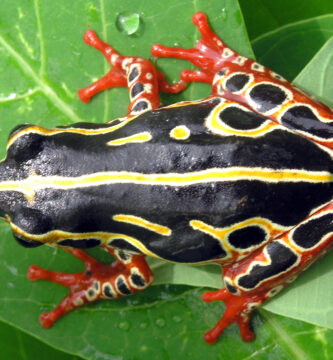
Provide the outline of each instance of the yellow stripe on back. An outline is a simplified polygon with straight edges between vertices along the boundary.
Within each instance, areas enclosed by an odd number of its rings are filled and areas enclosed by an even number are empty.
[[[118,214],[113,216],[113,220],[121,222],[124,222],[142,227],[154,232],[158,233],[158,234],[166,236],[170,236],[172,232],[171,229],[165,226],[155,223],[149,221],[137,216],[122,214]]]
[[[111,146],[117,146],[124,145],[130,143],[141,143],[146,142],[152,139],[152,137],[150,133],[145,131],[145,132],[138,133],[130,136],[113,140],[110,141],[106,143],[106,145]]]
[[[65,190],[70,189],[116,184],[131,184],[157,186],[186,186],[214,182],[242,181],[247,180],[252,181],[256,180],[270,183],[287,182],[300,182],[319,183],[332,182],[332,174],[325,171],[309,171],[294,169],[279,169],[255,168],[232,167],[230,168],[214,168],[200,171],[185,173],[147,174],[123,171],[117,172],[102,172],[74,177],[52,176],[45,177],[37,175],[31,175],[24,180],[0,182],[0,191],[15,191],[23,193],[29,198],[33,198],[34,194],[39,190],[48,188]]]
[[[37,134],[45,136],[50,136],[65,133],[72,133],[90,136],[105,134],[115,131],[121,128],[126,125],[131,121],[137,117],[135,116],[130,116],[121,122],[116,125],[111,126],[106,128],[96,129],[88,129],[71,127],[62,129],[60,128],[46,129],[42,127],[38,126],[32,126],[24,129],[20,131],[10,138],[7,145],[7,151],[11,145],[19,138],[24,135],[32,133],[33,134]]]

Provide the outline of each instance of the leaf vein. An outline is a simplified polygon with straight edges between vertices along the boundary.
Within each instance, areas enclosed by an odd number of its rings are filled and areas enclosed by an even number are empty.
[[[38,33],[37,35],[39,39],[40,53],[40,70],[39,74],[42,78],[45,74],[45,47],[41,20],[39,8],[39,0],[34,0],[34,6],[37,23]]]
[[[30,77],[40,88],[45,95],[53,102],[56,107],[68,117],[71,121],[76,122],[83,122],[84,120],[79,117],[70,107],[69,105],[65,103],[51,87],[37,74],[20,54],[5,40],[5,38],[0,35],[0,43],[16,61],[26,75],[30,76]]]

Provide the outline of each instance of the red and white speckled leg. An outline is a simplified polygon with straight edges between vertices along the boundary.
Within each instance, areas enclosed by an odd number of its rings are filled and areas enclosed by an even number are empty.
[[[157,70],[153,64],[149,60],[139,57],[123,56],[119,54],[109,45],[100,40],[93,30],[88,30],[84,36],[84,41],[102,53],[111,66],[109,73],[91,85],[78,91],[79,98],[84,102],[89,102],[92,96],[106,89],[119,86],[124,87],[128,87],[131,101],[128,110],[128,114],[138,114],[145,111],[158,108],[160,106],[159,91],[170,93],[177,93],[181,91],[187,86],[182,80],[175,84],[169,84],[166,80],[164,74]]]
[[[47,280],[64,286],[68,288],[70,292],[55,309],[40,316],[40,321],[43,327],[48,328],[52,326],[55,321],[70,311],[76,308],[101,299],[113,299],[133,294],[138,292],[148,287],[153,282],[153,275],[143,255],[135,255],[112,249],[104,248],[117,259],[114,263],[106,265],[99,262],[81,250],[80,249],[66,250],[84,263],[85,268],[84,272],[71,274],[46,270],[34,265],[29,267],[27,275],[30,280]]]
[[[169,57],[187,60],[198,66],[201,70],[183,70],[179,77],[186,82],[203,82],[212,84],[212,95],[220,97],[243,104],[251,110],[270,119],[275,122],[293,130],[299,134],[333,150],[333,111],[326,105],[316,100],[305,92],[289,82],[278,74],[252,60],[239,54],[227,46],[210,28],[205,13],[198,12],[192,17],[193,22],[198,28],[201,34],[201,38],[194,48],[186,49],[175,47],[168,47],[157,44],[152,47],[151,53],[157,57]]]

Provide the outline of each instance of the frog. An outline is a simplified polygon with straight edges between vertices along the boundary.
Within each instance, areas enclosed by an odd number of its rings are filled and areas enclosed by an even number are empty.
[[[6,158],[0,162],[0,216],[9,224],[18,243],[28,249],[46,245],[66,250],[84,263],[84,272],[70,274],[47,270],[35,265],[29,267],[27,275],[30,280],[46,280],[68,287],[69,293],[56,308],[40,316],[40,324],[47,329],[71,310],[102,299],[114,300],[141,292],[153,283],[153,274],[146,261],[147,256],[173,263],[196,265],[211,263],[221,266],[225,288],[202,293],[204,302],[221,301],[225,303],[225,311],[215,326],[204,334],[204,340],[213,345],[230,324],[237,323],[243,341],[253,341],[254,334],[250,327],[250,318],[253,311],[288,285],[313,263],[329,251],[333,243],[333,187],[332,183],[333,113],[329,108],[269,69],[229,48],[212,30],[204,13],[196,12],[191,19],[202,35],[194,48],[186,49],[155,44],[151,50],[152,56],[183,59],[197,66],[198,70],[183,70],[177,83],[168,83],[165,75],[147,58],[120,55],[112,46],[101,40],[92,29],[84,34],[84,42],[102,53],[111,66],[110,72],[94,83],[78,91],[79,98],[87,104],[99,92],[119,86],[129,88],[130,102],[126,116],[103,123],[78,123],[49,129],[31,124],[23,124],[13,129],[9,135]],[[159,92],[178,94],[192,82],[203,82],[211,85],[211,95],[198,101],[185,101],[163,106],[159,98]],[[100,246],[116,260],[110,264],[101,263],[84,250]]]

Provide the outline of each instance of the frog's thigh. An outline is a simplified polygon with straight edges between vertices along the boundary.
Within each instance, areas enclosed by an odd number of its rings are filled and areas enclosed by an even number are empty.
[[[316,260],[327,252],[333,244],[333,202],[332,202],[303,221],[299,225],[277,238],[268,243],[250,256],[239,263],[235,266],[230,267],[225,271],[224,278],[226,286],[230,293],[236,295],[240,295],[254,293],[262,293],[267,298],[271,297],[293,280]]]

